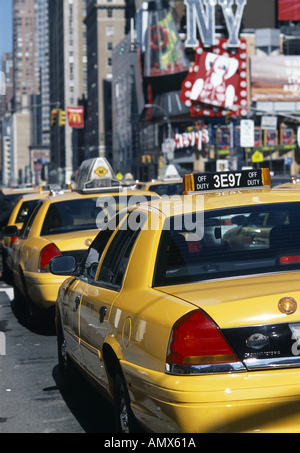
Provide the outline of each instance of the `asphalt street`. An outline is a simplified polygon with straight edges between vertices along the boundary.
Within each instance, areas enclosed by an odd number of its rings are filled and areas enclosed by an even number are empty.
[[[43,326],[36,332],[30,331],[18,321],[13,310],[13,289],[0,281],[0,433],[113,433],[113,413],[111,405],[96,392],[81,376],[77,376],[74,388],[69,392],[65,393],[61,390],[58,367],[56,338],[54,329]]]

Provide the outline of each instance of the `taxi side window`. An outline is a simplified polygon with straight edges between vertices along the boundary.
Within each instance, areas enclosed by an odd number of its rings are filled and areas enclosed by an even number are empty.
[[[127,228],[124,228],[124,223],[121,227],[114,238],[107,252],[101,267],[97,282],[99,285],[107,287],[117,291],[121,288],[127,267],[131,253],[142,228],[146,220],[146,216],[139,213],[137,218],[135,214],[135,223],[130,221],[130,215],[128,218],[126,224]]]
[[[21,238],[25,239],[28,237],[30,230],[35,218],[39,211],[43,203],[42,201],[38,203],[33,212],[26,223],[25,222],[21,230],[20,237],[23,237]]]
[[[85,257],[83,264],[82,272],[84,277],[90,278],[94,279],[96,274],[99,262],[103,252],[111,237],[115,230],[118,226],[120,222],[128,213],[118,213],[116,217],[109,222],[99,233],[91,245]]]

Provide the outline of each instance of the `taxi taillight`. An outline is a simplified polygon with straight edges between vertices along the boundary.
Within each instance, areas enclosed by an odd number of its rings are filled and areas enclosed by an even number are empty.
[[[12,245],[17,241],[18,237],[19,236],[14,236],[12,237],[11,238],[11,245]]]
[[[177,321],[173,327],[169,343],[167,355],[167,368],[171,371],[173,366],[177,369],[184,367],[188,368],[190,367],[205,366],[238,362],[239,360],[221,332],[219,328],[208,315],[199,310],[187,314]]]
[[[52,258],[56,257],[57,256],[61,256],[61,252],[60,251],[56,246],[55,244],[51,243],[42,249],[39,260],[39,271],[42,272],[49,272],[49,264]]]

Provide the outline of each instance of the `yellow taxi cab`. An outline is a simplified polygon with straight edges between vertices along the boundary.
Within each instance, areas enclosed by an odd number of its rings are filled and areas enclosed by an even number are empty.
[[[291,177],[291,181],[280,184],[275,187],[274,186],[274,190],[287,190],[285,189],[292,190],[299,190],[300,188],[300,180],[296,177]]]
[[[22,196],[32,194],[36,194],[40,192],[38,188],[31,185],[27,185],[25,186],[13,186],[9,188],[3,188],[3,192],[10,201],[13,207],[21,195]]]
[[[85,190],[60,194],[54,193],[40,200],[29,218],[23,227],[17,241],[12,245],[12,268],[16,310],[23,316],[28,323],[34,323],[34,317],[55,306],[58,290],[64,278],[60,277],[54,277],[49,271],[49,262],[51,258],[71,252],[79,262],[91,243],[106,222],[121,209],[128,206],[132,203],[146,202],[153,197],[158,198],[154,193],[138,191],[130,191],[117,187],[110,187],[102,189],[94,188],[88,183]],[[17,234],[17,227],[11,235]]]
[[[167,195],[167,196],[178,195],[182,195],[182,180],[171,181],[169,180],[165,181],[161,180],[156,180],[154,181],[145,183],[143,190],[148,190],[156,193],[160,196]]]
[[[29,195],[23,195],[19,197],[15,204],[9,219],[7,225],[3,231],[2,248],[3,246],[3,263],[4,271],[6,278],[10,279],[10,275],[12,270],[12,244],[16,241],[21,230],[23,225],[37,204],[40,199],[46,197],[48,194],[48,192],[36,192]],[[11,227],[17,227],[15,228],[9,228]],[[6,231],[8,235],[5,234]]]
[[[65,386],[71,383],[74,362],[94,385],[114,403],[116,427],[120,432],[134,432],[137,423],[148,431],[160,433],[239,432],[300,432],[300,400],[300,193],[293,191],[271,191],[269,169],[262,170],[189,175],[184,177],[184,196],[159,200],[118,213],[96,237],[82,263],[78,265],[72,255],[54,258],[49,266],[55,275],[72,275],[62,285],[58,293],[56,317],[60,374]],[[223,220],[237,216],[249,217],[260,213],[284,214],[285,220],[274,224],[264,245],[245,251],[242,243],[234,249],[223,248],[222,231]],[[213,230],[218,242],[206,241],[206,232],[210,238]],[[215,226],[215,219],[219,219],[219,226]]]
[[[144,190],[148,190],[156,193],[161,196],[182,195],[182,178],[179,174],[178,171],[174,165],[168,165],[163,167],[160,174],[158,179],[150,182],[142,183],[136,183],[136,187]]]

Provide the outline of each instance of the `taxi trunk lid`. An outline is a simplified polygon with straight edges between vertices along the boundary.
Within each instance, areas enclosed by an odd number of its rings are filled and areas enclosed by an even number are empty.
[[[71,254],[73,255],[80,251],[82,255],[97,235],[99,232],[99,230],[91,230],[89,231],[79,231],[70,233],[66,233],[62,235],[49,235],[44,237],[51,243],[54,243],[63,254]]]
[[[222,331],[223,334],[247,369],[268,369],[280,367],[300,367],[300,272],[288,273],[280,273],[244,278],[211,281],[163,288],[164,292],[189,302],[196,307],[201,309],[207,313]],[[285,312],[287,305],[281,303],[287,297],[292,303],[292,313],[288,314]]]

